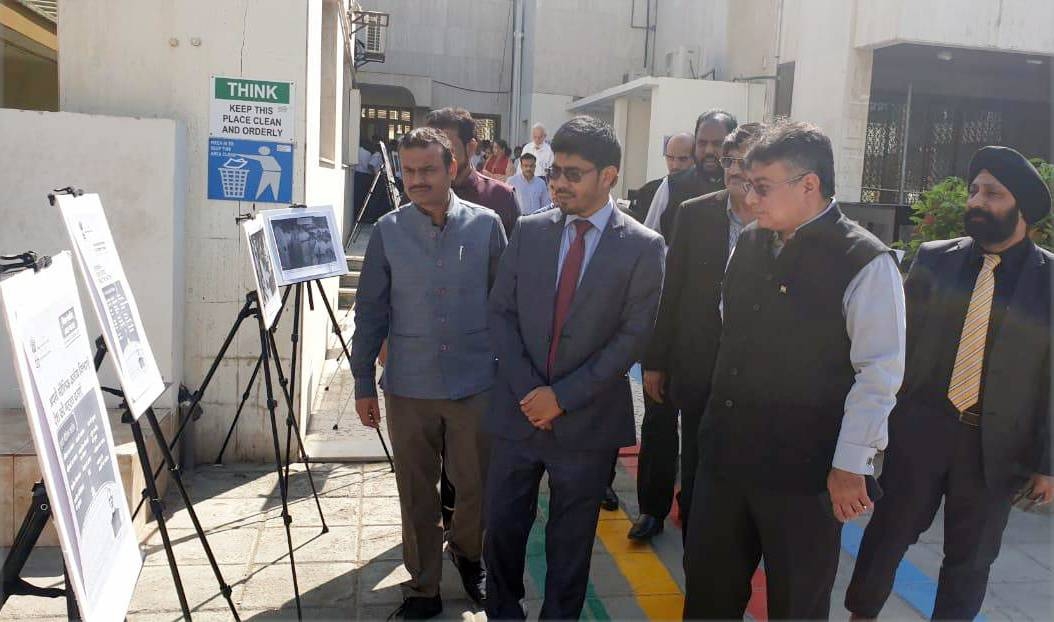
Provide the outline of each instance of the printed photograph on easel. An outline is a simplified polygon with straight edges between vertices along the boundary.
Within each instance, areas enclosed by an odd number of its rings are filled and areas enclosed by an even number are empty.
[[[135,299],[128,284],[99,196],[95,194],[71,195],[62,193],[55,198],[102,329],[104,338],[115,365],[130,411],[137,418],[165,391],[163,380],[147,338]]]
[[[259,304],[263,314],[265,326],[270,329],[281,306],[281,301],[278,291],[278,286],[275,274],[275,266],[266,237],[263,219],[253,218],[243,222],[243,228],[247,239],[250,256],[250,261],[254,275]]]
[[[272,254],[278,265],[277,280],[279,286],[342,275],[348,271],[340,237],[332,205],[320,207],[296,208],[262,211],[256,216],[265,222]]]
[[[67,251],[53,257],[51,266],[37,272],[27,270],[0,282],[0,299],[14,357],[16,376],[65,561],[82,618],[87,621],[119,621],[125,617],[143,563],[119,471],[108,414],[94,367],[90,336],[80,304],[71,256]]]

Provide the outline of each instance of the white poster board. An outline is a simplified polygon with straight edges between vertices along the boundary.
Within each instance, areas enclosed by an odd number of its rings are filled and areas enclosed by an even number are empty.
[[[259,305],[263,315],[265,327],[270,329],[281,306],[281,299],[278,292],[275,264],[271,252],[271,248],[268,243],[263,220],[258,218],[251,218],[242,223],[248,245],[251,263],[254,275]]]
[[[320,207],[292,208],[262,211],[257,213],[257,218],[263,218],[273,256],[278,262],[277,280],[279,287],[301,282],[347,274],[347,263],[341,243],[341,238],[332,205]]]
[[[112,436],[99,383],[93,366],[93,354],[80,303],[70,254],[65,252],[54,257],[52,266],[37,272],[26,270],[0,283],[3,313],[10,336],[19,385],[70,580],[84,621],[119,621],[125,617],[143,563],[119,473]]]
[[[112,357],[130,411],[136,419],[151,406],[164,391],[164,383],[146,335],[135,299],[130,288],[118,254],[98,194],[85,194],[80,196],[56,195],[56,203],[62,215],[108,349],[108,356]]]

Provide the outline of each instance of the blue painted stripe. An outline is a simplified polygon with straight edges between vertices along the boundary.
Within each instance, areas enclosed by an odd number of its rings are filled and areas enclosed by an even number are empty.
[[[894,593],[927,619],[932,617],[935,602],[937,587],[937,582],[905,558],[898,567],[894,581],[893,589]],[[848,523],[843,526],[841,539],[843,549],[855,559],[858,555],[864,531],[860,525],[853,523]],[[985,622],[984,615],[978,615],[974,622]]]

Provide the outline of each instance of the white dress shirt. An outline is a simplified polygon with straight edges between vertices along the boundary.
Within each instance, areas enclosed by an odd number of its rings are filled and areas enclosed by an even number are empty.
[[[660,228],[661,218],[667,207],[669,200],[669,176],[667,175],[661,182],[654,195],[643,224],[654,231],[661,233]]]
[[[548,142],[543,142],[541,146],[537,146],[532,142],[528,142],[523,148],[521,154],[529,153],[534,155],[536,159],[536,175],[543,176],[547,176],[554,160],[554,154]]]

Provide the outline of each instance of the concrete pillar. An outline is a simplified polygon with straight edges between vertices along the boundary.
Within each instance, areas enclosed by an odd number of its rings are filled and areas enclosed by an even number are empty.
[[[836,176],[836,198],[845,201],[860,200],[872,68],[873,52],[869,49],[858,49],[853,45],[856,26],[857,3],[840,0],[814,0],[803,7],[802,12],[795,16],[801,26],[807,25],[816,35],[800,37],[798,44],[791,115],[793,119],[817,124],[831,138],[834,153]]]

